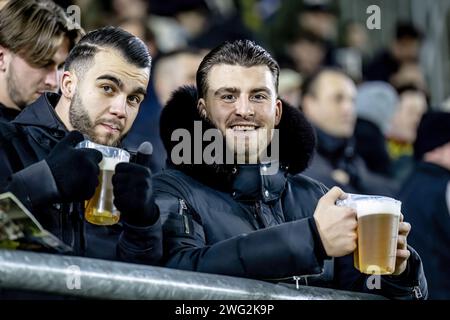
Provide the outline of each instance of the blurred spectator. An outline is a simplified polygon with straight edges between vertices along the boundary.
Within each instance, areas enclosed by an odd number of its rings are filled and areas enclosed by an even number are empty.
[[[118,27],[119,27],[141,39],[147,46],[151,55],[156,58],[159,52],[156,42],[155,34],[154,33],[149,26],[148,22],[146,18],[130,18],[119,22]]]
[[[337,17],[337,6],[330,0],[303,0],[303,8],[297,16],[299,27],[305,30],[308,30],[325,41],[335,42],[337,35],[336,31]]]
[[[336,38],[336,27],[338,7],[336,2],[325,0],[306,0],[302,1],[296,0],[286,0],[281,2],[281,5],[273,19],[267,23],[266,30],[266,37],[281,66],[293,66],[286,63],[284,59],[292,60],[294,55],[291,53],[286,56],[287,51],[291,51],[292,44],[303,41],[315,47],[320,46],[320,56],[316,56],[318,50],[310,50],[303,55],[306,56],[302,60],[310,59],[314,62],[315,67],[309,67],[309,62],[305,62],[306,66],[304,68],[316,69],[317,62],[313,61],[319,60],[319,64],[331,65],[335,65],[335,55],[334,51]],[[297,68],[302,75],[306,75],[301,68]]]
[[[366,26],[359,22],[355,21],[349,21],[344,24],[343,28],[342,37],[342,45],[345,47],[353,48],[357,50],[365,55],[370,52],[370,44]]]
[[[341,44],[340,48],[336,49],[335,56],[336,63],[346,71],[354,80],[358,82],[362,80],[362,73],[363,65],[366,61],[368,53],[370,52],[370,48],[368,39],[367,28],[361,23],[354,21],[350,21],[344,24],[341,36]]]
[[[299,73],[291,69],[284,68],[280,70],[279,79],[279,86],[278,93],[279,97],[287,102],[291,105],[297,108],[300,106],[301,93],[302,77]]]
[[[398,89],[400,99],[398,107],[395,112],[390,123],[390,127],[387,133],[387,139],[388,151],[392,162],[392,172],[395,179],[401,182],[409,173],[413,167],[413,144],[416,138],[417,127],[423,114],[427,111],[428,107],[426,94],[421,90],[413,86],[406,86]]]
[[[139,19],[146,18],[149,7],[149,2],[146,0],[112,0],[112,4],[113,14],[114,18],[118,20]]]
[[[442,112],[425,113],[418,129],[417,139],[414,145],[414,155],[418,162],[414,170],[406,180],[399,195],[405,217],[412,225],[412,231],[409,236],[409,243],[416,248],[422,258],[429,285],[430,299],[450,299],[450,278],[448,274],[450,262],[450,251],[447,247],[450,243],[450,113]]]
[[[301,74],[306,77],[311,75],[318,71],[324,62],[324,60],[326,53],[326,47],[323,40],[309,31],[300,31],[298,35],[293,40],[287,44],[287,52],[288,56],[292,62],[293,67]]]
[[[364,83],[358,87],[358,90],[355,103],[357,112],[357,120],[355,128],[356,151],[364,160],[369,170],[381,174],[388,176],[391,174],[391,160],[387,150],[386,139],[386,135],[389,129],[389,125],[399,103],[399,98],[397,93],[393,87],[386,82],[378,81]]]
[[[422,90],[426,90],[427,88],[423,71],[419,64],[414,62],[408,62],[403,64],[402,64],[400,68],[396,73],[392,75],[390,79],[390,83],[396,88],[401,88],[407,86],[414,86]]]
[[[302,108],[306,116],[315,127],[317,136],[317,151],[309,168],[305,170],[304,174],[324,183],[328,188],[337,185],[347,192],[374,194],[392,195],[395,188],[388,180],[369,172],[363,161],[355,152],[353,135],[356,118],[354,100],[356,96],[356,88],[352,79],[339,69],[326,68],[320,71],[305,81],[303,88]]]
[[[155,31],[156,39],[159,48],[164,53],[180,49],[185,47],[204,32],[209,30],[210,13],[207,5],[204,0],[170,0],[164,1],[150,0],[150,19],[151,28]]]
[[[390,82],[392,76],[399,71],[403,64],[410,63],[417,64],[418,60],[422,37],[420,31],[411,24],[409,23],[399,23],[396,28],[395,38],[389,49],[384,50],[377,54],[367,67],[364,74],[365,79],[370,80],[379,80],[387,82]]]
[[[154,74],[153,72],[155,91],[161,106],[165,105],[169,99],[173,91],[184,85],[195,85],[197,69],[204,55],[200,50],[194,49],[180,49],[160,56],[155,64]]]

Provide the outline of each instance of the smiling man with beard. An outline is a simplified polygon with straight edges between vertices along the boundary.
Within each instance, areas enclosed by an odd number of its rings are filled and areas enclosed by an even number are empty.
[[[324,185],[301,174],[308,164],[314,149],[315,140],[312,128],[299,110],[289,106],[278,99],[278,84],[279,66],[265,49],[248,40],[238,40],[215,47],[203,60],[197,72],[197,89],[187,87],[177,90],[162,112],[160,127],[162,139],[169,155],[178,144],[174,136],[175,131],[181,129],[201,138],[213,130],[217,131],[216,139],[224,139],[223,146],[235,155],[230,164],[218,147],[213,164],[204,158],[202,163],[178,163],[178,159],[172,159],[165,171],[154,177],[154,195],[163,223],[164,259],[166,267],[274,281],[298,281],[302,284],[376,293],[392,298],[406,299],[423,298],[427,296],[427,286],[419,256],[411,247],[407,247],[406,240],[411,225],[401,221],[395,275],[381,277],[381,287],[374,291],[369,288],[368,275],[361,274],[353,266],[353,252],[356,247],[356,214],[353,209],[334,205],[337,199],[345,197],[345,193],[339,188],[335,187],[328,191]],[[202,123],[203,136],[196,133],[198,121]],[[200,152],[195,141],[189,154]],[[265,158],[264,151],[269,148],[273,151]],[[236,140],[245,146],[236,149]],[[207,147],[200,151],[204,156],[209,146],[206,142]],[[267,170],[274,165],[279,170]],[[279,140],[273,139],[278,131]]]
[[[115,205],[121,213],[121,223],[110,227],[92,225],[85,222],[83,215],[83,202],[91,198],[98,183],[99,165],[103,155],[94,149],[75,149],[76,145],[86,137],[90,140],[107,146],[117,146],[133,124],[146,91],[150,74],[151,58],[145,45],[140,39],[118,28],[107,27],[90,32],[84,36],[69,54],[60,83],[62,95],[47,93],[25,109],[13,122],[0,124],[0,192],[11,191],[30,209],[44,227],[71,247],[75,255],[150,264],[156,263],[161,256],[161,227],[159,221],[159,213],[152,201],[151,172],[146,167],[133,163],[122,163],[117,165],[113,179]]]

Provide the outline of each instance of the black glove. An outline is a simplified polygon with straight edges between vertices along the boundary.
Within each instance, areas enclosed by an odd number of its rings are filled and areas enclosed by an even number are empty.
[[[73,148],[84,139],[83,135],[77,131],[72,131],[54,147],[46,159],[46,161],[51,171],[58,188],[62,201],[73,202],[83,201],[92,197],[98,184],[99,167],[99,163],[102,159],[102,153],[94,149],[85,149],[87,148],[77,149]]]
[[[115,173],[112,179],[114,198],[114,204],[121,213],[121,219],[131,225],[143,227],[153,225],[159,217],[159,212],[152,198],[152,189],[151,170],[142,165],[133,163],[119,163],[115,168]]]

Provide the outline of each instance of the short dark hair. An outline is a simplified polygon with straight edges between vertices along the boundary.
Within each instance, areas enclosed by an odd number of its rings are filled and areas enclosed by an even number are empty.
[[[226,42],[211,50],[204,58],[200,64],[196,76],[196,80],[198,95],[199,98],[203,98],[206,94],[207,90],[207,76],[211,68],[215,65],[221,64],[234,65],[238,65],[246,67],[265,65],[268,67],[274,78],[274,83],[276,91],[278,92],[279,65],[269,53],[269,52],[252,41],[248,40],[236,40],[232,42]]]
[[[139,38],[120,28],[116,27],[108,26],[87,33],[71,51],[68,56],[65,62],[65,71],[69,70],[74,67],[74,64],[82,66],[83,70],[89,69],[88,68],[99,48],[109,48],[117,50],[121,53],[124,59],[130,63],[140,68],[151,68],[151,57],[147,47]]]
[[[301,89],[302,97],[307,96],[313,96],[316,94],[317,88],[317,83],[320,77],[323,73],[329,73],[327,72],[340,74],[350,79],[352,78],[342,69],[338,67],[323,67],[318,70],[304,80],[303,84]]]
[[[407,38],[415,39],[419,41],[422,39],[422,32],[411,23],[409,22],[400,22],[396,25],[395,36],[396,40],[399,40]]]
[[[62,8],[50,0],[9,0],[0,12],[0,45],[19,55],[30,64],[35,67],[42,68],[51,64],[54,55],[62,43],[65,37],[69,40],[69,51],[84,33],[84,32],[79,26],[72,23],[67,16]]]

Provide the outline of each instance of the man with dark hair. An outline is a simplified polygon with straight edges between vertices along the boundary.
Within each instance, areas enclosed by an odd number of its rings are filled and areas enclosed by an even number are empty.
[[[414,227],[410,238],[411,242],[423,258],[424,268],[427,273],[427,279],[430,285],[430,299],[450,299],[450,279],[447,274],[450,261],[450,252],[447,247],[450,242],[450,113],[444,112],[429,112],[424,115],[418,128],[417,137],[414,144],[414,156],[416,160],[415,166],[403,184],[399,197],[408,219]]]
[[[83,202],[91,198],[98,183],[99,166],[102,156],[100,152],[90,149],[75,149],[76,145],[86,137],[91,141],[115,147],[129,130],[137,115],[141,103],[145,96],[150,74],[151,58],[144,43],[136,37],[118,28],[107,27],[87,33],[69,54],[61,81],[61,94],[47,93],[25,109],[13,122],[0,124],[0,164],[0,192],[11,191],[33,212],[44,227],[72,247],[74,254],[107,259],[118,259],[141,263],[156,263],[161,253],[159,213],[151,201],[151,172],[146,167],[133,163],[121,163],[117,165],[113,179],[115,205],[121,213],[121,225],[103,227],[86,224],[83,217]]]
[[[345,197],[345,193],[336,186],[329,191],[320,183],[300,174],[307,166],[314,149],[314,135],[311,127],[299,110],[281,102],[277,97],[279,66],[265,49],[248,40],[239,40],[224,44],[211,51],[202,61],[197,72],[197,90],[190,88],[180,88],[163,110],[161,118],[161,133],[170,161],[168,169],[154,177],[154,196],[163,220],[164,260],[167,267],[275,281],[297,279],[299,283],[383,294],[389,297],[409,299],[426,295],[427,289],[419,257],[412,248],[405,245],[410,225],[402,222],[400,226],[395,275],[381,277],[381,289],[370,291],[366,285],[367,275],[359,273],[353,268],[353,252],[356,246],[356,218],[354,209],[334,205],[336,200]],[[177,137],[185,137],[188,141],[177,141]]]
[[[422,36],[420,32],[412,23],[401,22],[397,24],[394,38],[390,47],[378,53],[366,67],[364,71],[364,76],[365,80],[379,80],[392,83],[392,76],[400,70],[402,66],[410,64],[417,64],[419,57],[420,47],[422,39]]]
[[[0,118],[9,121],[15,118],[25,106],[33,102],[46,91],[56,91],[58,87],[58,71],[62,66],[66,57],[71,49],[83,34],[81,28],[70,21],[61,7],[49,0],[42,1],[32,0],[10,0],[0,12]]]
[[[366,167],[362,158],[356,153],[353,135],[356,122],[356,107],[354,102],[357,90],[353,80],[340,69],[334,68],[323,68],[306,80],[302,89],[302,109],[305,115],[314,127],[317,137],[317,149],[310,167],[305,170],[304,174],[322,182],[328,187],[337,186],[343,188],[346,192],[372,194],[393,195],[396,190],[391,181],[388,179],[370,172]]]

